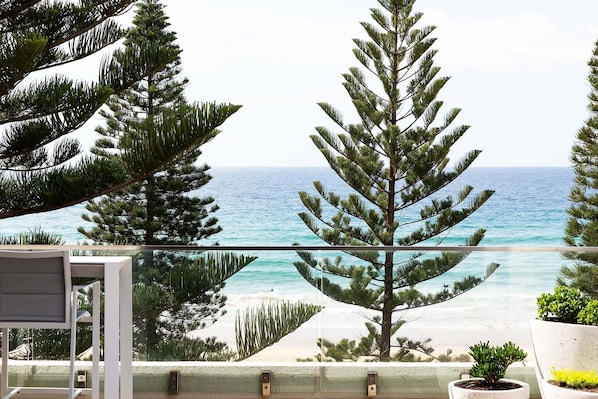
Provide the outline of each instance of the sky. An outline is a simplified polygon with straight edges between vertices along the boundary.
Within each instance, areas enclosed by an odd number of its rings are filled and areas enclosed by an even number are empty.
[[[222,125],[222,132],[204,147],[200,161],[212,166],[326,166],[326,162],[309,137],[319,125],[337,132],[336,126],[316,104],[325,101],[340,110],[348,124],[358,121],[342,83],[342,74],[359,64],[352,53],[354,38],[367,39],[360,21],[372,22],[370,8],[381,8],[376,0],[304,0],[297,2],[274,0],[162,0],[182,50],[183,73],[190,81],[186,94],[189,101],[215,101],[242,105],[241,109]],[[466,152],[475,149],[483,150],[473,166],[567,166],[576,132],[588,117],[588,63],[598,36],[598,0],[503,0],[499,1],[461,0],[417,0],[413,10],[423,13],[422,25],[435,25],[435,65],[441,68],[440,75],[451,78],[438,97],[444,101],[444,110],[462,108],[455,125],[471,125],[470,129],[453,148],[452,159],[456,160]],[[374,83],[374,76],[368,76],[368,82]]]

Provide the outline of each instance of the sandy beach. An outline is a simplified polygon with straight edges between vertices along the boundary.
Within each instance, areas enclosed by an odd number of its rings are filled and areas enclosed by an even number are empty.
[[[528,321],[535,316],[535,297],[516,298],[491,296],[482,289],[476,293],[472,292],[445,303],[403,312],[403,317],[407,322],[397,334],[414,340],[432,338],[430,345],[435,349],[435,354],[441,354],[450,349],[456,354],[467,353],[469,346],[482,341],[487,341],[496,346],[508,341],[513,341],[528,353],[528,361],[534,360]],[[270,347],[247,360],[269,362],[294,362],[298,359],[314,358],[319,352],[317,343],[319,336],[335,342],[343,338],[358,340],[367,333],[365,326],[366,316],[375,313],[366,312],[359,307],[337,303],[324,297],[319,299],[325,308],[297,330]],[[228,313],[211,326],[194,334],[199,337],[216,336],[219,340],[227,342],[231,348],[235,349],[234,323],[237,311],[244,307],[259,304],[257,298],[231,297],[227,305]],[[496,306],[497,301],[502,302],[502,306]],[[266,296],[260,300],[268,300]],[[277,300],[274,296],[270,300]]]

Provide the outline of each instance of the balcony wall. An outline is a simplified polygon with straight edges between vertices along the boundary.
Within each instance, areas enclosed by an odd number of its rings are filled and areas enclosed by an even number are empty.
[[[254,399],[262,398],[261,377],[263,371],[269,371],[271,378],[271,399],[321,398],[355,399],[367,397],[367,374],[375,371],[377,378],[377,398],[444,399],[448,397],[447,384],[467,372],[471,364],[465,363],[287,363],[247,362],[237,363],[221,362],[134,362],[134,399],[183,398],[208,399],[237,398]],[[12,384],[31,386],[63,386],[67,385],[68,364],[64,362],[16,361],[11,363],[10,380]],[[540,398],[534,368],[530,363],[512,365],[506,377],[528,382],[531,388],[531,398]],[[179,372],[178,395],[169,391],[170,372]],[[80,361],[76,370],[90,370],[89,364]],[[19,395],[19,398],[28,398],[33,396]]]

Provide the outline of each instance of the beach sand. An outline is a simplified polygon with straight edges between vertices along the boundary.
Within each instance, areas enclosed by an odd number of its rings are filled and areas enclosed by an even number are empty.
[[[444,303],[397,313],[407,321],[397,334],[415,340],[432,339],[429,345],[435,348],[435,354],[440,355],[451,349],[454,354],[466,354],[470,346],[482,341],[489,341],[491,345],[501,345],[509,340],[518,345],[528,354],[527,361],[533,361],[533,355],[529,324],[530,319],[536,316],[535,297],[513,298],[487,297],[482,290],[479,294],[465,295]],[[320,298],[318,302],[326,306],[323,310],[294,332],[288,335],[275,344],[263,350],[247,360],[262,362],[294,362],[298,359],[314,358],[320,351],[317,345],[318,338],[322,337],[333,342],[337,342],[344,337],[359,342],[360,337],[368,333],[364,325],[367,317],[376,313],[366,312],[360,307],[338,303],[326,298]],[[258,304],[264,300],[277,300],[273,297],[250,298],[232,296],[227,303],[228,313],[211,326],[192,334],[201,337],[215,336],[221,341],[227,342],[232,349],[236,349],[234,328],[236,312],[244,307]]]

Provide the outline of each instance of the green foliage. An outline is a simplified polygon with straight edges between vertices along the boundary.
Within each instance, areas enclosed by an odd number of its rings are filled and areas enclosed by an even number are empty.
[[[572,265],[565,265],[561,267],[559,275],[556,281],[557,285],[565,286],[578,289],[591,298],[598,299],[598,271],[596,265],[588,261],[577,260]],[[579,258],[584,258],[588,260],[594,256],[592,255],[580,252],[575,255]],[[569,253],[569,257],[573,254]]]
[[[551,371],[554,380],[559,386],[577,389],[585,388],[590,389],[598,387],[598,375],[596,370],[589,371],[585,370],[565,369],[558,369],[553,368]]]
[[[337,343],[334,343],[328,340],[321,338],[318,341],[318,346],[323,349],[323,356],[318,354],[317,358],[319,362],[323,359],[331,359],[337,362],[343,362],[348,360],[357,362],[362,355],[361,347],[357,347],[355,340],[350,340],[346,338],[342,339]]]
[[[261,350],[276,343],[282,338],[292,332],[319,312],[323,308],[317,305],[301,303],[292,303],[286,302],[275,302],[267,305],[263,303],[260,307],[252,308],[247,308],[242,312],[237,312],[235,326],[235,332],[238,355],[238,360],[243,360],[255,354]]]
[[[141,358],[159,358],[155,351],[163,354],[163,348],[173,347],[191,331],[205,327],[214,323],[225,313],[224,306],[226,298],[221,292],[226,280],[257,258],[236,255],[227,253],[223,254],[211,253],[207,256],[190,253],[183,255],[170,252],[155,251],[135,260],[135,272],[133,292],[134,347]],[[203,356],[198,356],[195,360],[202,360]],[[150,261],[151,266],[143,262]],[[186,350],[176,352],[187,353]]]
[[[462,354],[454,355],[453,354],[451,349],[447,349],[446,353],[440,354],[434,359],[440,362],[468,362],[472,361],[470,356],[466,354]]]
[[[475,363],[470,370],[470,375],[473,377],[483,378],[490,386],[494,386],[498,385],[500,379],[504,378],[508,367],[515,362],[522,361],[527,357],[527,354],[512,342],[508,342],[500,346],[490,346],[488,342],[482,342],[470,347],[469,355],[473,358]]]
[[[159,361],[229,361],[234,360],[235,353],[228,348],[227,345],[216,340],[216,337],[210,337],[205,340],[197,338],[192,339],[184,337],[180,339],[161,342],[155,350],[151,351],[148,360]]]
[[[65,240],[60,235],[44,231],[41,227],[40,227],[12,236],[0,236],[0,244],[5,245],[33,245],[37,244],[44,245],[65,245]]]
[[[543,293],[537,298],[538,314],[538,319],[556,321],[567,323],[578,323],[578,314],[587,306],[590,301],[589,297],[577,289],[563,286],[556,286],[553,293]],[[590,320],[597,317],[591,314],[592,310],[590,308],[584,315],[584,319]],[[593,307],[594,313],[597,308]]]
[[[353,361],[378,361],[382,360],[387,361],[405,362],[436,361],[446,362],[453,361],[469,361],[468,355],[452,356],[452,352],[449,348],[446,353],[436,356],[432,347],[428,346],[430,339],[418,340],[412,340],[406,337],[396,337],[395,342],[392,346],[392,351],[391,355],[387,360],[379,356],[380,348],[379,343],[381,339],[380,328],[380,318],[374,317],[371,323],[366,323],[368,334],[360,338],[359,343],[354,340],[350,340],[345,338],[336,343],[325,339],[318,339],[318,345],[321,349],[322,353],[316,355],[316,361],[334,361],[338,362]],[[395,324],[395,328],[393,334],[404,324],[404,320]]]
[[[0,142],[0,219],[57,209],[88,200],[151,176],[213,138],[218,132],[218,127],[240,107],[228,104],[194,104],[163,112],[156,129],[149,135],[126,134],[121,156],[103,157],[95,153],[85,155],[77,136],[80,128],[101,108],[111,95],[119,95],[154,71],[169,70],[179,53],[171,50],[160,51],[158,41],[147,47],[139,47],[132,50],[110,49],[126,32],[113,20],[132,5],[133,0],[92,0],[81,2],[50,0],[25,2],[3,2],[0,6],[0,23],[3,29],[0,44],[0,123],[4,126]],[[77,81],[68,76],[70,64],[108,48],[99,67],[98,82]],[[170,87],[149,85],[151,91],[168,92]]]
[[[578,315],[577,322],[580,324],[598,326],[598,300],[595,299],[588,302],[586,306],[582,309],[580,311]]]
[[[596,180],[598,176],[596,168],[596,159],[595,154],[598,149],[595,132],[598,128],[598,40],[594,45],[593,53],[588,63],[589,69],[588,80],[590,91],[588,98],[588,109],[590,113],[584,124],[577,132],[575,142],[572,147],[570,157],[575,175],[575,183],[569,195],[570,206],[567,210],[569,217],[565,230],[564,242],[568,245],[574,247],[593,247],[598,246],[598,193],[596,189]],[[572,265],[564,266],[557,281],[558,285],[566,285],[573,288],[577,288],[594,299],[598,299],[598,253],[592,252],[568,252],[562,252],[565,258],[573,261]]]
[[[104,160],[123,160],[131,174],[152,170],[145,178],[88,203],[85,208],[92,214],[83,215],[83,219],[96,225],[90,229],[78,228],[79,232],[95,243],[142,245],[186,245],[196,243],[221,231],[215,212],[219,209],[212,197],[202,197],[196,192],[211,180],[208,165],[197,166],[201,145],[217,135],[219,131],[208,126],[221,124],[236,107],[214,105],[187,104],[183,93],[188,79],[179,77],[181,70],[180,49],[176,43],[176,34],[168,29],[169,23],[162,4],[156,0],[143,0],[138,2],[132,27],[126,31],[123,49],[115,52],[111,62],[122,67],[135,58],[146,58],[148,63],[162,66],[140,74],[140,79],[109,100],[108,107],[100,112],[106,123],[95,130],[101,135],[92,149],[93,154]],[[214,351],[221,351],[224,358],[231,357],[223,343],[188,339],[187,333],[217,321],[224,312],[225,297],[221,292],[226,280],[257,258],[223,253],[200,254],[191,252],[145,251],[134,256],[133,277],[134,348],[141,359],[177,358],[185,360],[215,359]],[[185,151],[173,158],[169,155],[172,142],[187,142]],[[139,153],[153,156],[139,157]]]
[[[313,183],[315,196],[303,190],[298,194],[306,210],[298,215],[308,228],[325,243],[335,246],[363,246],[365,251],[346,250],[344,255],[333,258],[314,257],[310,252],[298,251],[299,261],[294,264],[305,280],[335,300],[382,312],[378,345],[381,359],[390,359],[392,331],[396,331],[392,316],[397,310],[430,305],[448,300],[473,288],[485,280],[497,268],[496,264],[475,276],[468,276],[435,293],[420,292],[417,285],[449,272],[467,258],[468,252],[447,252],[434,255],[430,251],[406,253],[376,251],[376,247],[393,246],[440,245],[450,229],[462,222],[483,205],[494,193],[489,190],[476,191],[468,184],[458,190],[451,185],[474,161],[480,153],[477,149],[469,151],[452,166],[448,156],[452,147],[468,130],[468,125],[454,125],[460,109],[448,109],[442,117],[443,102],[438,95],[449,79],[439,76],[439,68],[434,65],[433,26],[416,27],[423,14],[412,11],[416,0],[379,0],[380,9],[371,9],[373,23],[361,22],[368,39],[354,39],[354,54],[363,69],[352,67],[343,76],[343,84],[350,98],[358,121],[354,124],[343,121],[343,112],[326,103],[319,103],[320,108],[338,128],[339,134],[319,125],[311,139],[332,169],[352,191],[345,197],[329,190],[319,181]],[[463,241],[465,246],[477,246],[483,238],[486,230],[479,228]],[[366,73],[375,79],[375,85],[368,85]]]
[[[318,353],[314,358],[298,359],[301,361],[336,362],[357,361],[380,361],[380,357],[371,351],[372,343],[378,341],[370,332],[370,336],[361,338],[358,345],[355,340],[350,340],[345,338],[336,343],[330,341],[322,338],[318,339],[318,345],[321,349],[323,353]],[[426,346],[431,340],[417,341],[410,340],[404,337],[399,337],[394,349],[399,348],[391,357],[388,361],[408,362],[427,362],[431,361],[446,362],[469,362],[470,358],[467,354],[453,355],[450,348],[444,353],[434,356],[432,347]]]

